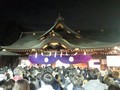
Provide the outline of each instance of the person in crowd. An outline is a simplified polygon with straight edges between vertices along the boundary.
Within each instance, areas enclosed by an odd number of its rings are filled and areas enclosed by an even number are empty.
[[[112,77],[106,76],[103,78],[103,83],[104,83],[109,86],[112,84],[114,84],[114,80],[112,79],[110,78]]]
[[[23,71],[21,67],[16,67],[13,72],[14,74],[13,80],[17,81],[18,80],[23,79]]]
[[[36,76],[37,79],[39,84],[39,89],[41,86],[41,81],[42,73],[40,71]]]
[[[30,85],[30,90],[37,90],[35,85],[32,83],[28,84]]]
[[[30,79],[30,83],[34,84],[37,90],[39,87],[40,87],[38,79],[35,77],[33,78],[32,76]]]
[[[40,87],[40,83],[37,77],[36,77],[39,72],[38,72],[37,68],[33,67],[35,68],[31,68],[30,70],[29,81],[35,85],[36,89],[38,89]]]
[[[70,67],[69,66],[68,78],[66,79],[67,81],[67,85],[65,82],[65,86],[67,90],[73,90],[74,85],[73,84],[73,77],[78,74],[75,68],[72,67],[74,66]]]
[[[55,90],[62,90],[62,88],[60,84],[61,80],[59,75],[57,74],[56,74],[52,84],[52,86],[54,89]]]
[[[120,90],[120,87],[116,86],[111,84],[108,88],[108,90]]]
[[[73,82],[72,80],[73,84],[73,90],[86,90],[82,87],[83,83],[83,78],[79,73],[77,76],[76,74],[73,78]]]
[[[5,74],[5,70],[4,69],[0,69],[0,87],[7,79],[7,78]]]
[[[116,84],[118,84],[120,87],[120,81],[119,76],[119,72],[115,71],[113,71],[112,76]]]
[[[109,87],[105,84],[101,83],[99,79],[98,80],[97,75],[92,75],[94,76],[90,79],[92,80],[89,80],[87,84],[84,85],[84,89],[87,90],[97,90],[95,89],[100,90],[107,90],[108,88]]]
[[[5,82],[2,86],[3,90],[12,90],[13,86],[14,86],[15,82],[13,79],[9,79],[9,80]]]
[[[40,88],[36,90],[54,90],[51,84],[53,83],[53,75],[49,72],[45,72],[42,76],[41,80],[43,81]]]
[[[24,79],[20,79],[22,80],[18,80],[16,81],[14,86],[12,90],[30,90],[30,86],[28,81]]]
[[[6,73],[8,79],[9,79],[13,78],[13,74],[12,69],[8,69]]]
[[[11,74],[11,79],[15,81],[16,84],[17,82],[17,86],[14,86],[14,90],[20,90],[15,88],[16,87],[22,87],[18,85],[23,83],[23,81],[19,82],[21,80],[27,79],[29,85],[28,85],[30,90],[48,90],[49,87],[49,90],[96,90],[97,87],[97,90],[104,90],[109,88],[107,87],[112,88],[113,86],[111,85],[117,86],[115,87],[120,87],[119,85],[120,81],[119,74],[118,72],[109,70],[110,69],[104,70],[106,72],[102,73],[97,69],[89,68],[76,68],[72,66],[66,68],[64,67],[57,67],[53,68],[52,66],[47,66],[43,68],[44,67],[36,67],[32,66],[34,67],[17,67],[14,69],[9,71],[14,71],[13,72],[14,76],[13,78]],[[4,85],[4,89],[7,90],[7,88],[9,85],[10,84],[6,84],[10,78],[9,79],[9,75],[7,79],[6,78],[5,73],[2,73],[2,71],[7,71],[8,73],[9,69],[10,68],[0,68],[1,71],[0,76],[0,86],[2,90],[3,90],[3,83]],[[3,81],[4,79],[4,83]],[[25,87],[24,85],[23,87]],[[22,90],[24,90],[23,88]]]

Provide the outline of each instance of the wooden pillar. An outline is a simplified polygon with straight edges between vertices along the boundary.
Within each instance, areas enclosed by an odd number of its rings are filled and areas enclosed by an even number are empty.
[[[102,63],[102,58],[100,56],[100,69],[103,70],[103,69],[102,66],[103,68]]]
[[[100,68],[101,70],[105,70],[107,67],[106,59],[104,59],[100,58]]]

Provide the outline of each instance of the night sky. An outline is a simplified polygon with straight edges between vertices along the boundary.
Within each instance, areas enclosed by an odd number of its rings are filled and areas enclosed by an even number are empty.
[[[0,45],[9,45],[16,41],[19,38],[20,32],[32,31],[36,31],[47,30],[53,25],[59,13],[60,13],[63,18],[64,18],[66,25],[70,27],[72,29],[77,31],[79,30],[81,34],[82,35],[87,37],[91,39],[107,42],[120,42],[120,35],[119,37],[120,31],[120,0],[1,0],[0,3]]]

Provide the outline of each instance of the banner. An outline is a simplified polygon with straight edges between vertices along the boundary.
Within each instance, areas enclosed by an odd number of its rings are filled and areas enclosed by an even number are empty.
[[[52,64],[56,62],[58,60],[59,60],[64,63],[69,64],[75,64],[82,63],[86,63],[91,59],[93,58],[89,55],[81,55],[83,54],[75,55],[65,55],[61,56],[59,55],[53,56],[55,55],[47,56],[46,56],[39,54],[37,56],[33,55],[30,55],[29,58],[30,62],[34,64]]]

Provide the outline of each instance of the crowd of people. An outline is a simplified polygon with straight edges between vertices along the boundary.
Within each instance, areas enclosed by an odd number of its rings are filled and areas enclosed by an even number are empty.
[[[72,66],[65,68],[64,66],[62,67],[55,67],[53,68],[52,66],[40,67],[33,66],[31,67],[24,67],[18,66],[20,67],[10,68],[6,67],[0,68],[0,90],[120,90],[120,81],[119,72],[110,70],[111,69],[107,69],[101,72],[101,71],[96,68],[93,69],[89,68],[76,68]]]

